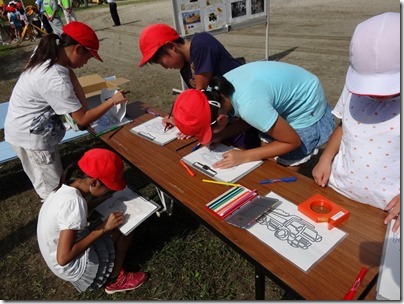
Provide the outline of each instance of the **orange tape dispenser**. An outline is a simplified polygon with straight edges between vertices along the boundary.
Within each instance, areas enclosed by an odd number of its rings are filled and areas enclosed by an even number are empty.
[[[335,227],[336,227],[349,217],[350,212],[331,201],[319,194],[317,194],[298,205],[298,210],[311,219],[316,222],[328,222],[328,229],[330,230]]]

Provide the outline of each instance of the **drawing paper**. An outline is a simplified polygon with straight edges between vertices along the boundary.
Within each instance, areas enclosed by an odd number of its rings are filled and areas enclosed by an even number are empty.
[[[392,228],[396,220],[392,220],[387,227],[385,240],[382,257],[379,273],[378,281],[376,291],[377,289],[376,300],[400,300],[400,291],[401,281],[400,277],[401,263],[400,264],[401,258],[400,249],[401,245],[400,230],[395,233],[392,232]]]
[[[298,211],[297,205],[270,191],[267,197],[274,198],[279,200],[275,208],[270,210],[257,219],[257,223],[252,226],[248,231],[305,272],[337,245],[347,234],[336,227],[328,231],[328,223],[316,223]]]
[[[140,136],[157,144],[162,146],[176,139],[177,139],[177,134],[179,131],[177,127],[173,127],[164,132],[164,126],[162,123],[163,118],[159,116],[132,128],[130,131],[135,134]]]
[[[119,229],[124,235],[128,235],[131,232],[141,223],[159,209],[159,205],[152,201],[147,200],[130,189],[127,186],[124,190],[118,191],[113,194],[111,198],[108,199],[98,206],[96,207],[96,211],[98,211],[102,216],[104,220],[108,217],[111,212],[124,212],[125,216],[125,221],[120,227],[119,225]]]
[[[221,144],[217,144],[213,150],[210,150],[208,146],[204,146],[182,158],[183,161],[197,170],[214,179],[218,181],[233,183],[237,181],[261,165],[264,162],[260,160],[241,164],[237,166],[231,168],[225,169],[213,168],[213,164],[222,159],[222,155],[223,153],[232,149],[238,149],[234,147]]]

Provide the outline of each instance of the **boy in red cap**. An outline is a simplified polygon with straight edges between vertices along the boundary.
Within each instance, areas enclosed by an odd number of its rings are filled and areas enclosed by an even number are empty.
[[[142,54],[142,58],[139,64],[140,68],[148,63],[153,64],[159,64],[166,69],[170,68],[179,69],[182,77],[188,88],[202,89],[206,89],[212,77],[216,75],[222,75],[231,70],[240,66],[240,62],[234,58],[214,36],[207,32],[198,33],[190,40],[184,39],[180,37],[176,30],[165,24],[152,24],[142,30],[139,40],[139,47]],[[247,149],[256,147],[260,145],[258,134],[255,129],[252,128],[233,138],[233,142],[236,146]],[[164,117],[163,123],[174,125],[175,123],[172,118]],[[186,137],[180,135],[180,139]]]
[[[70,114],[79,126],[84,129],[116,105],[128,101],[122,92],[118,92],[113,96],[95,108],[89,109],[87,103],[84,92],[73,70],[82,67],[93,57],[102,62],[102,58],[98,55],[99,41],[94,31],[84,23],[74,21],[63,27],[63,35],[50,34],[43,37],[28,62],[14,87],[5,121],[5,140],[10,143],[21,161],[24,170],[30,179],[36,191],[42,200],[56,187],[63,170],[59,154],[59,144],[65,134],[65,128],[62,120],[63,114]]]
[[[105,286],[105,292],[109,294],[136,289],[146,281],[149,276],[144,272],[127,272],[123,270],[124,260],[133,235],[124,236],[117,228],[124,220],[124,214],[120,212],[112,212],[104,222],[92,229],[87,229],[88,208],[92,207],[86,198],[90,197],[99,198],[98,203],[104,198],[109,190],[116,191],[123,190],[126,185],[122,177],[124,169],[123,162],[116,154],[109,150],[97,148],[87,151],[77,164],[71,164],[65,171],[58,186],[47,198],[41,208],[38,219],[37,232],[37,237],[40,250],[45,261],[52,272],[61,279],[68,281],[80,292],[91,290]]]
[[[401,104],[400,81],[400,13],[390,12],[375,16],[364,21],[357,26],[350,43],[350,64],[346,77],[345,87],[332,113],[342,121],[332,135],[329,142],[313,172],[313,176],[317,184],[324,188],[327,184],[340,193],[354,200],[380,208],[389,212],[385,220],[385,224],[398,217],[392,231],[396,232],[400,226],[400,116]]]

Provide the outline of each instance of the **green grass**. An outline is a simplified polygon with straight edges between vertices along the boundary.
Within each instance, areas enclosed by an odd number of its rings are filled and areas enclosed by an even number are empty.
[[[102,290],[78,294],[70,284],[55,277],[47,267],[40,254],[36,239],[36,229],[37,217],[41,204],[23,171],[18,161],[11,161],[0,168],[0,273],[0,297],[5,300],[180,300],[253,300],[255,295],[254,278],[254,268],[242,257],[198,222],[196,218],[177,204],[172,215],[162,214],[160,218],[154,215],[137,228],[125,262],[125,268],[133,271],[140,270],[147,271],[151,278],[141,287],[133,292],[108,295]],[[62,160],[65,165],[75,160],[89,147],[103,146],[99,141],[90,136],[61,145]],[[130,186],[146,197],[158,201],[158,197],[154,188],[139,170],[126,166],[125,178]],[[267,300],[291,299],[295,298],[267,279],[266,288],[266,296]]]

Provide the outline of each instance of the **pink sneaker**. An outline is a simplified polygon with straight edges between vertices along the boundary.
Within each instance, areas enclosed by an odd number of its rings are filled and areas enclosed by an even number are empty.
[[[144,272],[125,272],[121,270],[116,281],[117,282],[106,284],[105,287],[105,292],[108,294],[112,294],[118,292],[122,292],[126,291],[133,290],[139,287],[148,279],[148,275]]]

